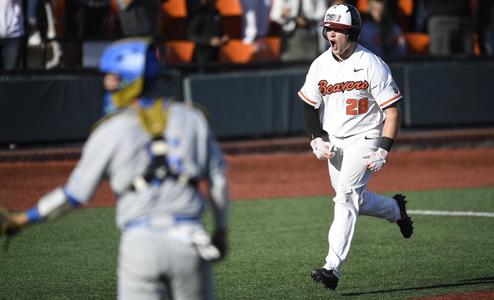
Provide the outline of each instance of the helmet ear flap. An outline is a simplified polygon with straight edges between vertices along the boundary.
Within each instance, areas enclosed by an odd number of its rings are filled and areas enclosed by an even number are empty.
[[[358,36],[359,32],[357,30],[353,29],[351,29],[348,35],[348,39],[353,42],[356,42],[358,40]]]
[[[325,40],[328,40],[327,35],[328,28],[323,26],[322,29],[322,35]]]

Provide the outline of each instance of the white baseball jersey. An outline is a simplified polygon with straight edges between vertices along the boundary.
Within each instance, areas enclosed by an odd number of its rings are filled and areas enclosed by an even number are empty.
[[[317,109],[323,106],[323,117],[322,124],[323,129],[331,135],[342,138],[373,130],[382,126],[385,116],[383,109],[388,106],[400,100],[402,96],[392,77],[389,67],[379,57],[360,45],[356,45],[355,50],[349,58],[340,62],[336,60],[330,49],[319,56],[311,65],[304,84],[298,94],[303,101]]]

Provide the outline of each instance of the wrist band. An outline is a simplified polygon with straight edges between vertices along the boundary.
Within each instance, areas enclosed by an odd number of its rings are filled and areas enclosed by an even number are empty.
[[[395,141],[391,138],[383,136],[381,139],[380,145],[379,147],[389,152],[391,149],[394,142]]]
[[[37,207],[37,205],[27,211],[28,223],[32,223],[39,222],[43,219],[41,216]]]

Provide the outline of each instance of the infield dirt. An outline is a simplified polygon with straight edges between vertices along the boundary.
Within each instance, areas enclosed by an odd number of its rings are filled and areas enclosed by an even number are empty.
[[[383,171],[375,174],[370,182],[370,190],[377,192],[413,191],[454,188],[470,188],[494,186],[494,148],[470,148],[468,149],[451,149],[416,151],[396,151],[391,154],[388,162]],[[229,166],[228,176],[230,183],[230,192],[232,200],[267,199],[285,197],[332,195],[333,191],[330,185],[326,162],[317,160],[311,153],[279,153],[276,154],[226,155]],[[5,162],[0,164],[0,202],[16,209],[25,209],[30,207],[45,193],[57,186],[64,184],[76,162],[72,160],[68,161],[20,162]],[[97,191],[91,207],[114,206],[114,197],[106,181]]]

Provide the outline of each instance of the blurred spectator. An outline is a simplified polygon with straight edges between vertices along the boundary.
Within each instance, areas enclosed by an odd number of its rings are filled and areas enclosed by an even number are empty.
[[[24,17],[22,5],[22,0],[0,0],[0,67],[5,70],[14,70],[20,68],[24,52],[24,39],[25,35],[24,24]]]
[[[189,12],[193,9],[200,4],[201,0],[186,0],[186,7],[188,12]]]
[[[45,68],[50,69],[60,65],[62,54],[62,48],[59,41],[55,39],[63,34],[63,29],[57,20],[61,20],[64,13],[65,1],[61,0],[54,1],[42,0],[38,6],[38,11],[42,11],[45,17],[43,21],[46,21],[46,28],[43,27],[41,36],[46,38],[47,42],[44,45],[45,59]],[[37,14],[37,18],[39,18],[41,14]],[[52,57],[48,59],[49,55]],[[68,54],[64,55],[68,57]]]
[[[479,0],[477,12],[477,20],[478,28],[477,30],[479,39],[480,51],[482,55],[494,55],[494,1],[490,0]]]
[[[281,60],[284,61],[310,60],[314,59],[319,53],[318,40],[321,35],[319,23],[322,19],[328,7],[327,0],[273,0],[270,16],[273,21],[281,25],[281,36],[282,40],[281,53]]]
[[[64,55],[64,62],[66,67],[80,66],[82,62],[82,43],[89,38],[100,37],[104,36],[108,31],[108,23],[110,7],[110,0],[65,0],[65,35],[66,39],[62,45]]]
[[[383,58],[394,58],[403,57],[406,53],[406,42],[403,33],[398,25],[392,20],[386,6],[388,1],[384,0],[369,0],[369,6],[368,14],[363,15],[363,22],[360,37],[360,43],[380,57]]]
[[[110,6],[110,0],[65,0],[65,30],[67,35],[81,39],[91,37],[104,35],[108,30],[108,21]]]
[[[161,0],[117,0],[119,11],[120,22],[122,33],[127,36],[154,35],[157,33],[158,25],[158,19],[161,9]]]
[[[243,11],[243,39],[244,43],[253,43],[257,38],[261,38],[266,36],[268,32],[270,19],[269,18],[270,12],[271,0],[241,0]]]
[[[39,0],[28,0],[28,8],[27,10],[29,30],[28,33],[29,34],[28,41],[28,45],[31,46],[37,46],[41,45],[41,37],[40,32],[37,26],[37,17],[39,5]]]
[[[473,21],[470,4],[470,0],[427,0],[427,10],[428,14],[427,29],[430,39],[429,50],[431,55],[444,56],[454,54],[460,54],[469,55],[473,53]]]
[[[427,0],[414,0],[413,3],[412,29],[413,32],[420,32],[424,33],[427,32]]]
[[[328,9],[331,6],[338,4],[349,4],[356,7],[356,0],[328,0]]]
[[[188,40],[195,42],[194,61],[201,64],[212,62],[218,61],[219,47],[228,41],[229,37],[221,34],[221,17],[215,5],[216,0],[200,0],[199,4],[192,8],[189,14],[189,19],[187,33]]]

